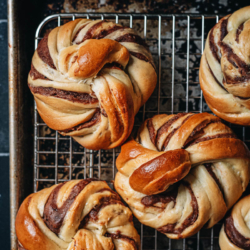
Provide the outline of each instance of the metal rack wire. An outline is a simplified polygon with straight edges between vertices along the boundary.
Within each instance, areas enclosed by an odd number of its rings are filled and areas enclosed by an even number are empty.
[[[196,112],[210,111],[203,99],[199,84],[198,73],[200,59],[204,48],[205,38],[210,30],[219,19],[219,16],[203,15],[165,15],[143,14],[58,14],[47,17],[38,26],[35,38],[35,49],[39,41],[47,31],[68,21],[78,18],[107,19],[136,29],[138,33],[146,39],[157,67],[158,83],[154,92],[146,104],[140,110],[135,119],[135,130],[147,118],[159,113]],[[63,137],[56,131],[51,131],[41,119],[35,105],[34,120],[34,191],[54,184],[72,179],[94,177],[106,180],[111,186],[116,172],[115,165],[116,158],[119,153],[119,149],[93,151],[82,147],[69,137]],[[158,232],[135,221],[135,225],[140,233],[142,249],[209,249],[214,250],[219,249],[218,242],[218,236],[221,225],[217,224],[213,229],[203,229],[196,235],[187,239],[179,240],[171,240]],[[232,125],[236,134],[248,144],[250,140],[250,135],[242,126]]]

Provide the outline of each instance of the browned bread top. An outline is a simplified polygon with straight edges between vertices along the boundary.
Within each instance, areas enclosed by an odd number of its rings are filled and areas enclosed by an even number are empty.
[[[141,249],[139,243],[140,239],[138,234],[133,225],[132,216],[131,212],[122,202],[118,194],[111,190],[106,182],[93,179],[85,179],[83,180],[76,180],[62,183],[40,191],[31,195],[25,199],[18,212],[16,219],[16,232],[19,243],[19,250],[60,250],[64,249],[73,250],[80,250],[84,249],[95,250],[103,249],[108,250],[116,249],[137,250]]]
[[[250,6],[237,10],[237,11],[223,18],[211,29],[207,38],[204,52],[201,61],[199,75],[201,87],[207,103],[213,112],[220,117],[232,123],[243,125],[250,125],[250,78],[249,74],[250,64],[249,58],[250,54],[250,44],[249,40],[250,36]]]
[[[211,227],[224,217],[227,211],[240,197],[248,184],[250,175],[250,153],[245,144],[237,138],[231,129],[222,123],[220,119],[212,114],[204,113],[195,114],[191,113],[180,113],[171,115],[158,115],[146,120],[139,130],[136,140],[131,140],[123,145],[116,162],[118,170],[115,180],[115,187],[117,191],[129,205],[134,214],[142,223],[152,227],[172,238],[184,238],[192,235],[199,231],[204,225]]]
[[[45,123],[51,128],[57,130],[62,134],[71,136],[83,146],[92,149],[102,149],[113,148],[122,144],[129,136],[133,127],[135,115],[152,93],[155,87],[157,78],[152,57],[145,42],[133,29],[103,20],[94,21],[87,19],[77,19],[54,29],[40,41],[32,59],[31,69],[28,79],[29,87],[35,98],[38,111]]]

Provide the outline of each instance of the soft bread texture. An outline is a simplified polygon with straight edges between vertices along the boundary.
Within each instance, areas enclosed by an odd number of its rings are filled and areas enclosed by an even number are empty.
[[[206,101],[211,110],[217,115],[223,119],[232,123],[243,125],[250,125],[250,78],[249,74],[250,68],[250,62],[249,58],[250,54],[250,44],[249,40],[250,36],[250,5],[237,11],[221,19],[211,30],[206,41],[205,49],[201,61],[199,75],[201,87]]]
[[[84,180],[75,180],[52,186],[51,188],[44,189],[27,197],[22,204],[18,212],[16,219],[16,232],[19,243],[19,250],[111,250],[115,249],[134,250],[140,250],[140,238],[133,224],[132,212],[122,203],[118,194],[111,190],[105,181],[99,181],[95,179],[86,179]]]
[[[230,128],[223,124],[219,118],[207,113],[194,114],[190,113],[181,113],[173,115],[157,115],[145,121],[139,130],[136,140],[131,140],[124,144],[118,157],[116,163],[118,170],[115,180],[115,186],[116,190],[128,204],[134,214],[142,224],[155,228],[171,239],[185,238],[195,234],[205,225],[211,227],[223,218],[228,210],[240,197],[248,184],[250,175],[250,153],[244,143],[236,137]]]
[[[103,20],[92,21],[87,19],[77,19],[54,29],[40,41],[32,59],[31,70],[28,77],[28,83],[37,105],[37,109],[44,122],[51,128],[58,131],[63,135],[71,136],[84,147],[95,150],[113,148],[122,144],[129,136],[133,127],[135,114],[151,95],[157,82],[157,77],[152,57],[143,39],[137,35],[133,29]]]
[[[219,235],[219,243],[221,250],[250,250],[250,194],[241,199],[235,204],[227,218],[226,218]]]
[[[125,144],[122,148],[122,152],[117,159],[116,163],[119,171],[123,172],[123,167],[127,168],[128,166],[128,171],[131,172],[129,179],[130,186],[135,190],[142,193],[149,195],[160,193],[164,191],[172,184],[176,182],[186,176],[190,170],[191,164],[189,158],[188,152],[182,149],[173,150],[165,152],[156,152],[151,150],[147,150],[133,139]],[[130,162],[127,167],[127,162],[134,158],[134,155],[139,156],[136,160],[136,167],[133,163],[132,169]],[[136,168],[138,164],[140,167]]]

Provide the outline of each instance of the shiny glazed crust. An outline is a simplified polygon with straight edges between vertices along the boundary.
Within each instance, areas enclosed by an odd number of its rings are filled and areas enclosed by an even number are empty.
[[[201,61],[199,75],[201,87],[206,101],[212,111],[221,118],[232,123],[243,125],[250,125],[250,75],[249,77],[250,62],[249,58],[250,52],[249,31],[250,33],[250,5],[237,11],[221,19],[211,30],[206,41],[205,49]]]
[[[219,243],[221,250],[249,250],[250,248],[250,195],[248,195],[237,202],[234,206],[231,212],[225,221],[220,232],[219,241]]]
[[[196,233],[205,225],[211,227],[224,217],[227,211],[240,197],[248,184],[250,172],[250,157],[248,149],[242,141],[236,138],[232,130],[223,124],[219,118],[207,113],[194,114],[190,113],[181,113],[174,115],[157,115],[150,119],[146,120],[140,129],[136,140],[131,140],[123,145],[116,162],[118,170],[115,180],[115,186],[116,190],[128,204],[134,214],[141,223],[152,227],[174,239],[188,237]]]
[[[16,232],[19,243],[19,249],[24,250],[82,250],[96,250],[100,249],[107,250],[120,249],[133,250],[140,249],[140,238],[133,224],[132,212],[122,203],[118,194],[111,190],[105,181],[99,181],[95,179],[86,179],[84,180],[75,180],[52,186],[51,188],[44,189],[27,197],[19,209],[16,219]]]
[[[51,128],[57,130],[62,134],[71,136],[82,145],[87,148],[95,150],[113,148],[122,144],[129,136],[133,127],[134,117],[138,110],[147,100],[155,88],[157,77],[151,55],[146,44],[132,29],[104,20],[93,21],[86,19],[77,19],[54,29],[40,41],[32,59],[31,70],[28,77],[28,83],[36,102],[39,113],[46,124]]]

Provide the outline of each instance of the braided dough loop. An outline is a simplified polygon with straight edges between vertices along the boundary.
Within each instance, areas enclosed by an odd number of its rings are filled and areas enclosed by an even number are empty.
[[[132,250],[140,249],[139,245],[140,239],[138,234],[133,225],[132,214],[130,210],[122,203],[119,195],[110,189],[106,182],[93,179],[86,179],[84,180],[75,180],[52,186],[51,188],[44,189],[27,197],[19,209],[16,219],[16,232],[19,243],[19,250],[65,250],[96,250],[101,249],[106,250],[121,249]]]
[[[190,113],[182,113],[174,115],[157,115],[150,119],[146,120],[139,130],[137,139],[129,141],[122,146],[121,152],[116,161],[118,172],[115,179],[115,187],[117,191],[128,204],[134,214],[141,223],[152,227],[174,239],[188,237],[198,232],[204,225],[211,227],[223,218],[227,211],[240,197],[248,184],[250,175],[250,154],[246,146],[241,140],[237,139],[230,128],[223,124],[219,118],[207,113],[194,114]]]
[[[201,87],[206,101],[212,111],[221,118],[230,122],[242,125],[250,125],[250,78],[249,74],[250,70],[250,45],[249,41],[250,35],[250,5],[237,11],[221,19],[211,30],[206,41],[205,49],[201,61],[199,75]]]
[[[128,137],[132,131],[135,115],[152,93],[155,87],[157,79],[152,57],[144,41],[136,34],[134,30],[114,23],[103,20],[92,21],[87,19],[77,19],[54,29],[41,40],[33,56],[31,70],[28,77],[28,83],[37,105],[37,109],[43,120],[50,128],[57,130],[63,135],[71,136],[82,145],[87,148],[95,150],[113,148],[123,143]]]
[[[248,195],[243,198],[236,203],[233,208],[230,214],[226,219],[224,223],[220,232],[219,241],[219,243],[221,250],[246,250],[250,249],[250,195]]]

